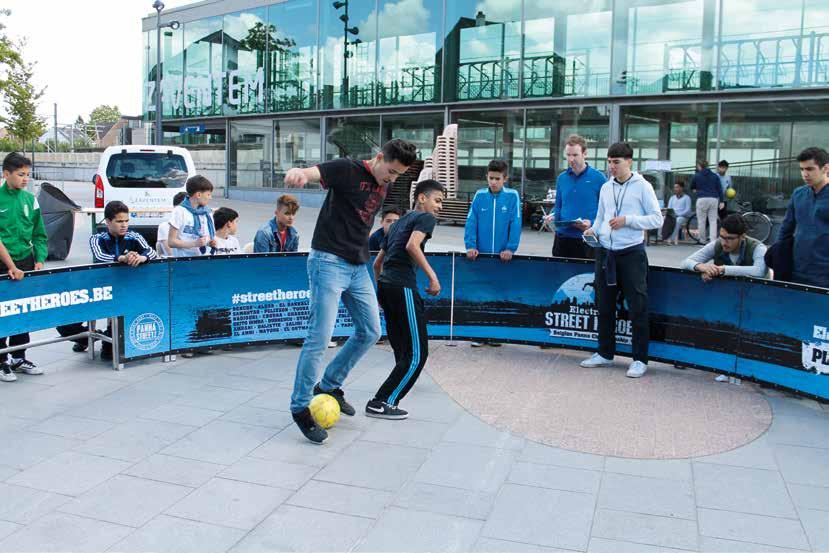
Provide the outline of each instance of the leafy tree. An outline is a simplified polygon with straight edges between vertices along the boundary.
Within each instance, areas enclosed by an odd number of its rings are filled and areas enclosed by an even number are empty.
[[[103,104],[93,109],[89,117],[89,122],[96,125],[107,124],[111,124],[116,122],[121,118],[121,113],[118,107],[114,105],[111,106]]]
[[[6,115],[1,119],[10,135],[25,145],[38,138],[46,131],[45,119],[37,114],[38,101],[43,95],[45,89],[38,90],[33,84],[34,64],[26,63],[22,61],[9,69],[8,76],[2,92],[6,105]]]
[[[20,53],[22,45],[14,42],[5,35],[6,24],[0,21],[0,93],[8,86],[11,70],[22,64],[22,59]],[[6,9],[0,9],[0,17],[6,17],[10,15],[10,10]]]

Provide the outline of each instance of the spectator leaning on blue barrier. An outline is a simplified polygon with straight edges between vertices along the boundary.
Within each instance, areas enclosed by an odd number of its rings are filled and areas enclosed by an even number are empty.
[[[707,160],[698,160],[697,165],[697,171],[691,181],[691,189],[697,193],[696,210],[699,237],[702,242],[712,242],[717,240],[717,222],[718,212],[723,206],[723,190],[719,176],[709,169]],[[706,239],[706,223],[708,227],[708,239]]]
[[[299,244],[299,237],[294,225],[296,215],[300,207],[299,202],[293,195],[286,194],[281,196],[277,199],[277,205],[274,216],[255,233],[253,248],[254,253],[266,253],[297,252]]]
[[[782,243],[788,240],[793,242],[792,263],[792,282],[829,288],[829,186],[829,153],[822,148],[812,147],[802,151],[797,158],[805,185],[798,188],[793,192],[785,217],[779,232],[778,241]]]
[[[707,282],[719,276],[744,276],[758,278],[766,278],[768,272],[764,258],[767,248],[762,242],[746,235],[747,229],[746,222],[740,214],[733,214],[726,217],[719,232],[719,239],[704,246],[681,263],[680,268],[697,272],[702,274],[702,280]]]
[[[612,366],[616,345],[616,322],[617,302],[620,292],[624,293],[632,326],[632,338],[633,360],[626,374],[633,379],[643,376],[647,370],[649,338],[648,297],[647,287],[648,261],[644,241],[644,231],[660,228],[664,222],[653,187],[638,173],[632,172],[633,150],[627,143],[615,143],[608,150],[608,166],[611,179],[603,185],[596,219],[591,228],[584,232],[586,238],[595,238],[599,241],[594,269],[595,302],[599,313],[598,332],[598,352],[580,363],[582,367]]]
[[[555,234],[552,255],[556,257],[564,257],[584,259],[594,259],[594,251],[582,239],[582,233],[591,226],[596,216],[601,188],[608,178],[586,162],[587,147],[586,141],[579,135],[570,135],[565,144],[565,153],[569,167],[556,178],[556,200],[553,218],[555,222]]]
[[[170,226],[167,244],[172,249],[174,257],[186,257],[204,255],[208,255],[211,247],[215,247],[215,229],[210,209],[207,207],[212,198],[213,185],[207,178],[201,175],[194,175],[187,180],[185,187],[188,197],[184,199],[180,205],[174,208],[169,221]]]

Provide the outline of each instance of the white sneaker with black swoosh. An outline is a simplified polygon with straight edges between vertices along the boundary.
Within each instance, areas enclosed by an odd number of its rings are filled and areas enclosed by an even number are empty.
[[[408,418],[408,412],[397,407],[376,399],[372,399],[367,403],[365,411],[366,416],[394,420],[400,420]]]

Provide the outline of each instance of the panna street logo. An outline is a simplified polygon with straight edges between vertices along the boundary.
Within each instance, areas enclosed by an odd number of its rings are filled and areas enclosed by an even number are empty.
[[[161,342],[164,337],[165,329],[163,322],[155,313],[144,313],[135,318],[129,327],[129,339],[131,344],[138,350],[147,351],[155,349]]]
[[[594,279],[594,273],[583,273],[574,276],[563,283],[554,294],[550,310],[545,313],[545,325],[548,329],[551,337],[580,339],[585,340],[598,340],[598,311],[595,306],[595,298],[593,285]],[[631,322],[627,319],[617,318],[616,337],[618,343],[630,344],[632,340],[632,331]]]
[[[819,374],[829,375],[829,343],[823,340],[829,340],[829,331],[826,327],[814,325],[813,336],[819,342],[802,342],[802,366],[808,370],[812,370]]]

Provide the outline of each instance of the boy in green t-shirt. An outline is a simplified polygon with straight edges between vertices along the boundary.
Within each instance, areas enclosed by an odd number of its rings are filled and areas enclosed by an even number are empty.
[[[30,175],[32,162],[21,154],[14,152],[7,155],[3,161],[3,181],[0,185],[0,238],[17,268],[23,271],[41,270],[47,256],[47,236],[39,205],[35,197],[26,190]],[[16,350],[9,355],[3,354],[0,358],[0,381],[10,382],[16,380],[15,371],[33,375],[43,374],[43,370],[25,358],[25,350]],[[29,333],[24,333],[8,338],[9,347],[27,344],[29,340]],[[0,339],[0,350],[6,347],[7,339],[4,337]]]

